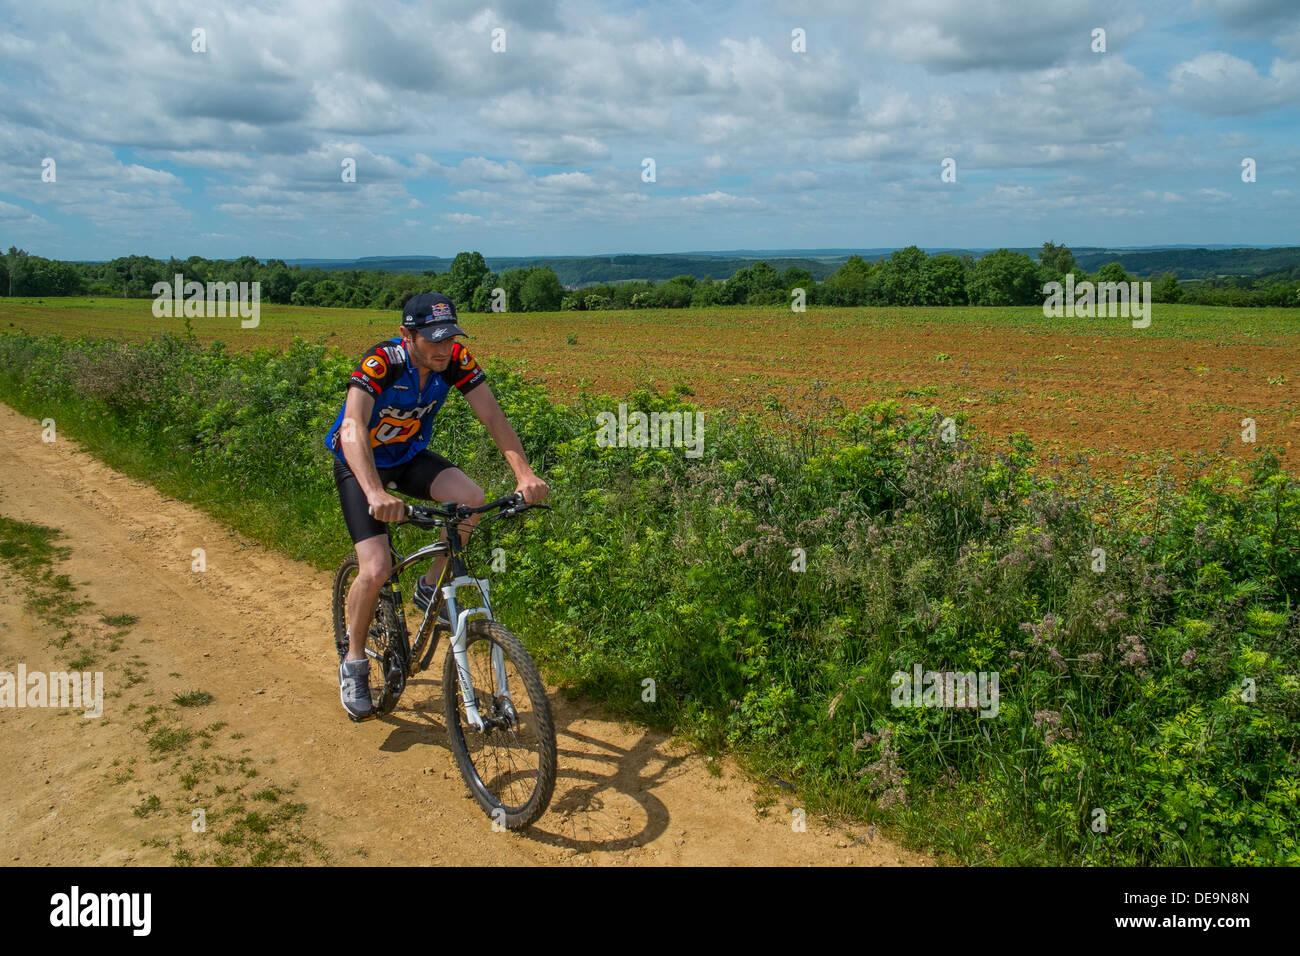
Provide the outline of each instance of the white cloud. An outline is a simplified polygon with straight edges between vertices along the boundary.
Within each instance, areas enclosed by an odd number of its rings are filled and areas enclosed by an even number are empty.
[[[609,159],[611,155],[610,147],[594,137],[581,137],[563,133],[560,137],[524,138],[515,141],[515,147],[522,161],[527,163],[568,165]]]
[[[1269,75],[1263,77],[1250,62],[1221,51],[1204,53],[1191,60],[1179,63],[1169,71],[1171,96],[1193,109],[1212,115],[1239,115],[1259,112],[1285,105],[1294,105],[1300,98],[1300,63],[1274,59]]]
[[[1132,15],[1123,0],[1059,0],[1046,4],[1033,0],[989,0],[977,4],[964,0],[910,0],[906,3],[878,4],[864,10],[857,0],[838,0],[820,4],[817,12],[834,17],[836,30],[862,37],[862,48],[888,59],[917,64],[938,75],[977,70],[1014,71],[1044,68],[1091,55],[1092,28],[1106,28],[1108,50],[1113,50],[1143,25],[1143,17]],[[792,0],[777,6],[783,13],[806,18],[810,12],[806,2]],[[817,39],[810,34],[810,49]]]
[[[677,202],[684,206],[696,210],[730,212],[761,209],[764,205],[759,201],[751,197],[733,195],[719,190],[707,194],[679,197]]]
[[[797,191],[812,189],[821,185],[821,177],[816,172],[809,170],[795,170],[787,173],[779,173],[772,176],[768,181],[773,187]]]

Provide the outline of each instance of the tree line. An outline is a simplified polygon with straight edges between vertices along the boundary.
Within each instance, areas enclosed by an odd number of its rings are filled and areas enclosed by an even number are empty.
[[[0,296],[70,296],[153,297],[156,283],[170,284],[179,272],[187,282],[259,282],[263,302],[304,306],[397,309],[415,293],[431,290],[445,293],[465,312],[707,307],[717,305],[788,305],[801,295],[806,305],[855,306],[1001,306],[1042,304],[1045,284],[1073,274],[1076,287],[1083,282],[1134,282],[1120,262],[1107,263],[1091,274],[1080,268],[1068,246],[1047,241],[1036,260],[1023,253],[1001,248],[981,256],[929,255],[914,245],[896,251],[885,259],[870,262],[855,254],[820,282],[802,267],[791,266],[780,272],[765,260],[740,268],[724,279],[679,275],[662,282],[630,281],[566,289],[549,265],[492,272],[479,252],[459,252],[446,272],[406,273],[293,267],[278,259],[209,260],[195,255],[184,260],[130,256],[99,263],[71,262],[43,258],[12,247],[0,260]],[[1300,269],[1294,268],[1258,276],[1230,276],[1182,282],[1169,271],[1152,279],[1153,301],[1236,306],[1300,306]]]

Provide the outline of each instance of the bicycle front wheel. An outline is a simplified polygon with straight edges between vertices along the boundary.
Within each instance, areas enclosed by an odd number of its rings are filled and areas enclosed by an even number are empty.
[[[514,634],[495,621],[477,619],[467,624],[467,660],[478,711],[488,728],[480,732],[467,722],[464,695],[453,650],[450,646],[445,656],[443,681],[446,725],[456,761],[475,800],[491,818],[508,829],[519,829],[532,823],[546,811],[553,792],[557,766],[556,739],[552,716],[545,689],[528,652]],[[501,667],[494,666],[494,649]]]

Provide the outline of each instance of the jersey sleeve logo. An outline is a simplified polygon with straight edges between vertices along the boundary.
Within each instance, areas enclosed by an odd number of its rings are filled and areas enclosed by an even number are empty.
[[[382,380],[388,370],[388,366],[384,358],[377,354],[372,354],[365,359],[362,363],[362,370],[371,378],[376,381]]]
[[[458,343],[453,348],[451,355],[452,363],[444,374],[445,380],[464,392],[478,385],[486,379],[486,375],[467,349]]]

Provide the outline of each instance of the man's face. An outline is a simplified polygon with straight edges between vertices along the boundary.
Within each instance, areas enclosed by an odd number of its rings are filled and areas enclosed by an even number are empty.
[[[403,333],[409,353],[418,367],[434,372],[441,372],[447,369],[450,362],[452,347],[456,337],[453,336],[434,344],[422,335],[403,329]]]

